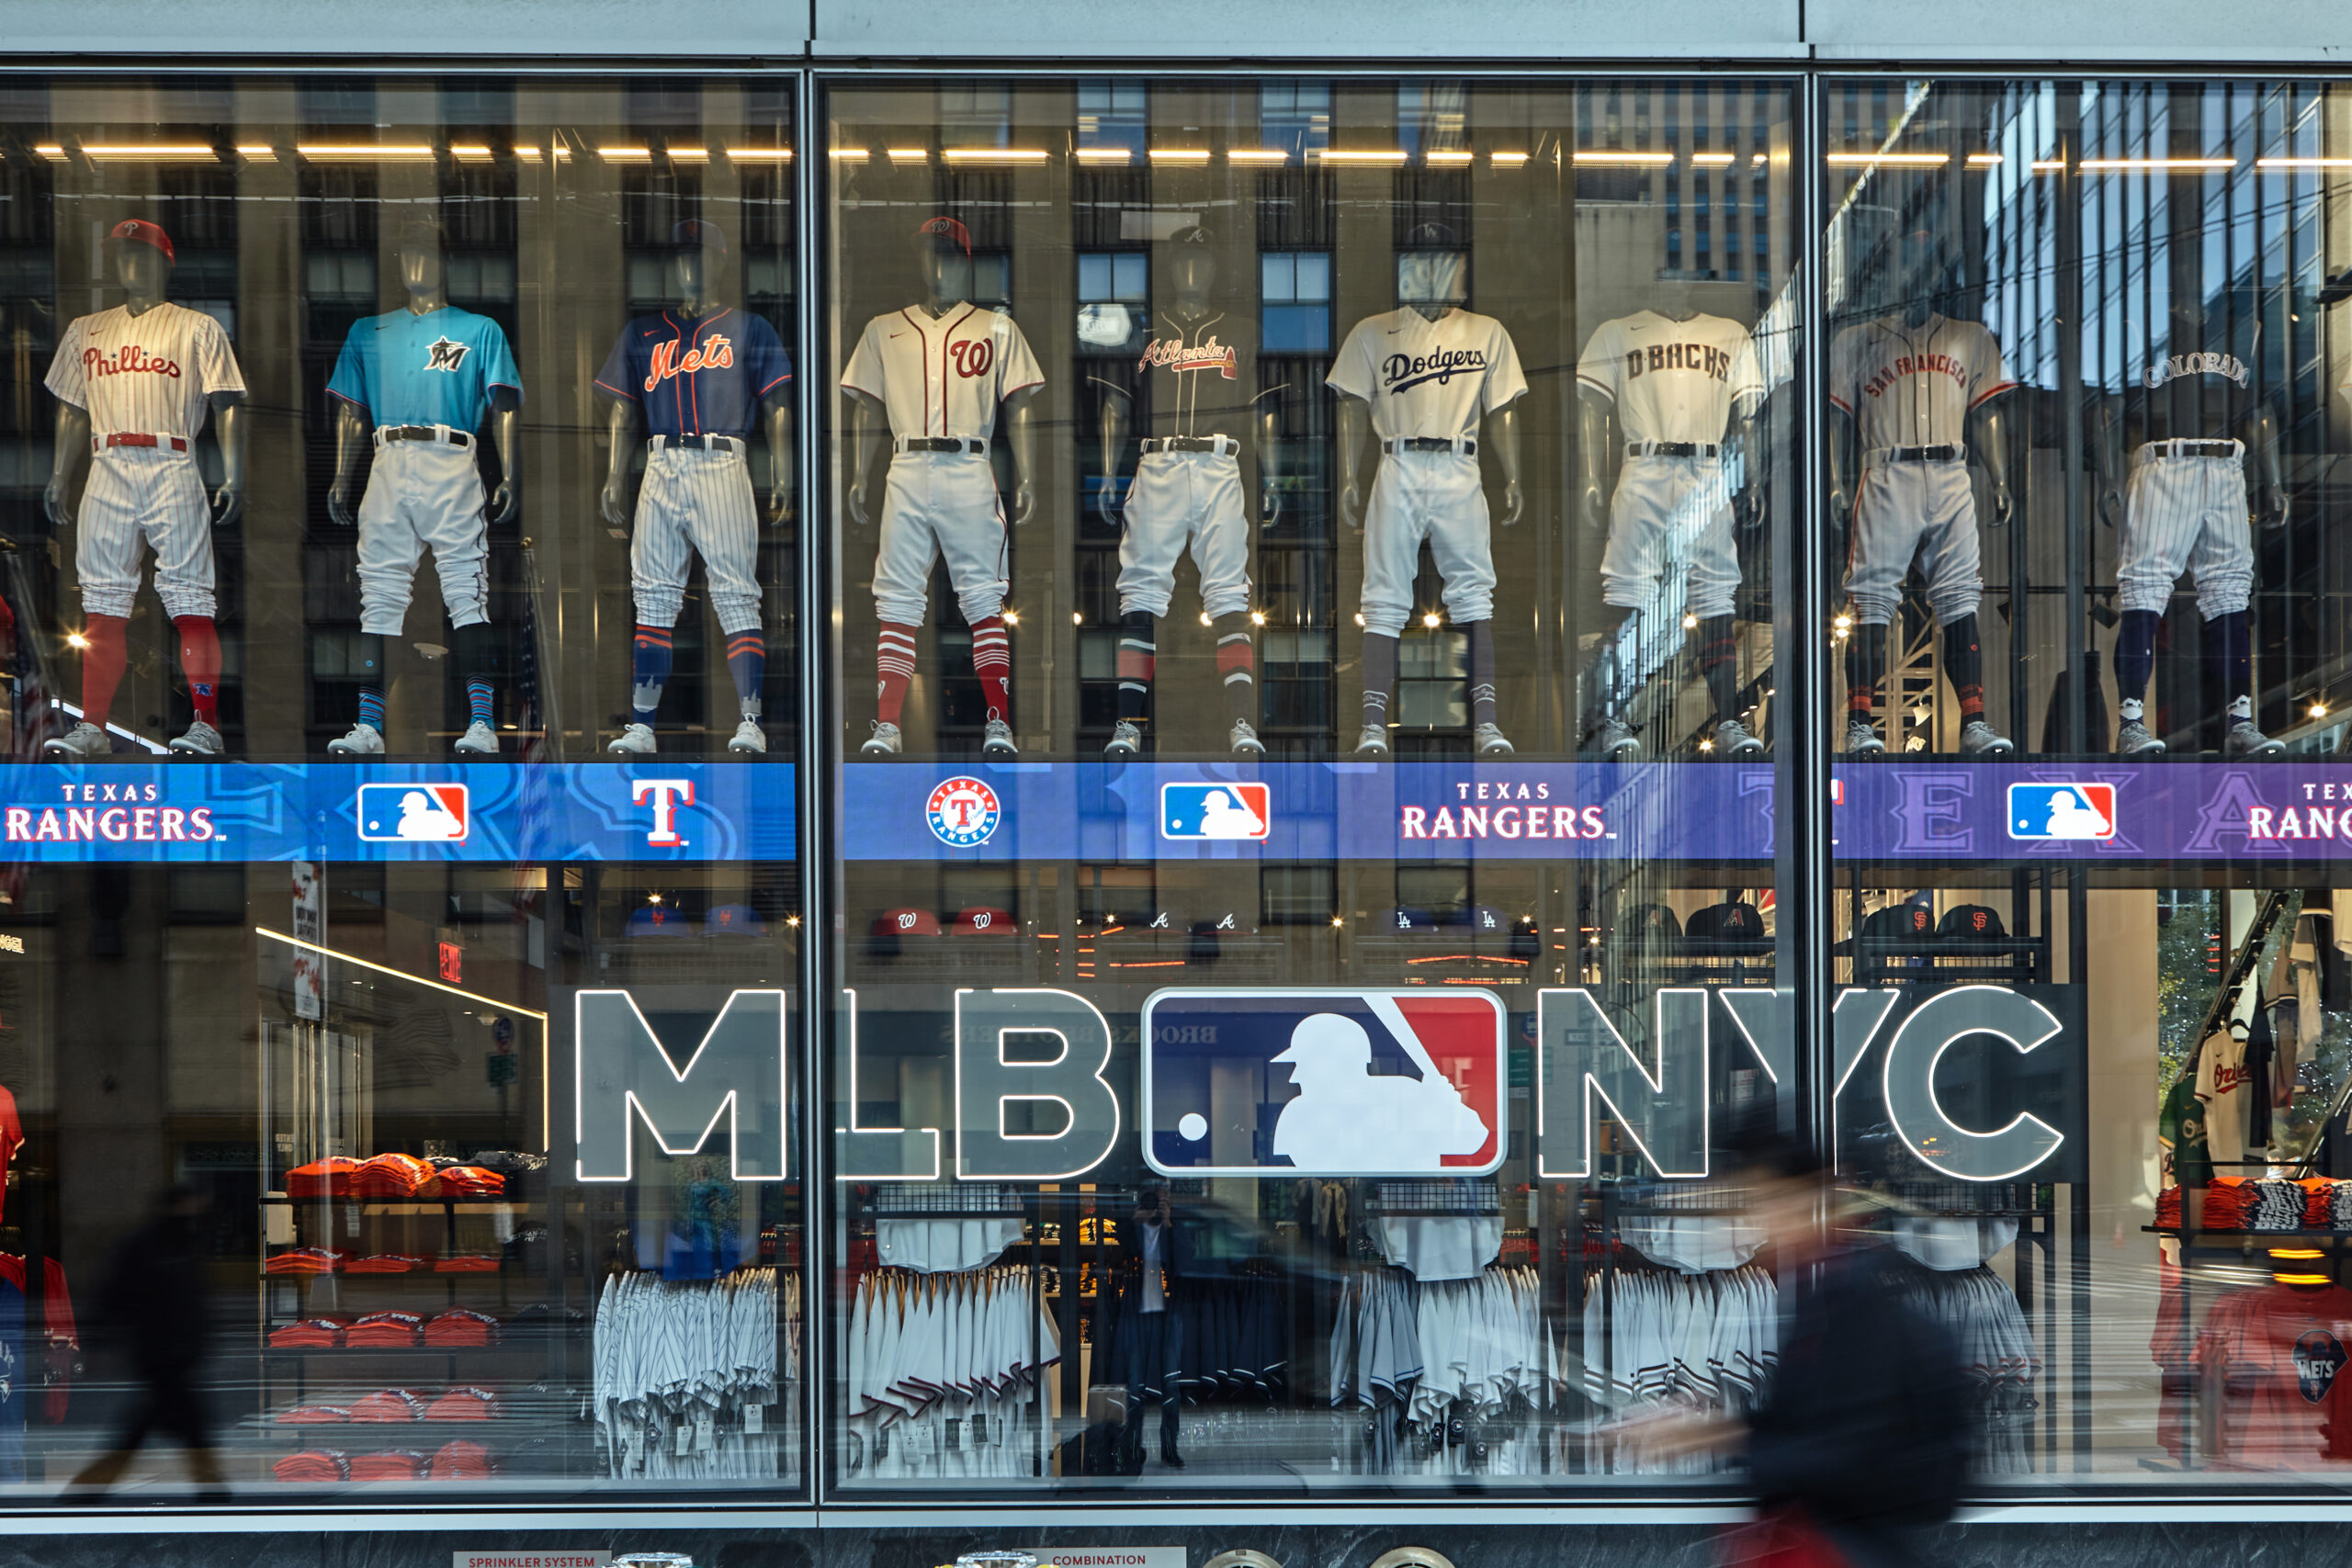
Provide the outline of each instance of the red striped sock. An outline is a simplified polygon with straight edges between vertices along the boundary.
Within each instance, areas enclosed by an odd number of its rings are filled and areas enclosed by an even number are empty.
[[[221,655],[214,620],[209,616],[187,615],[175,618],[174,624],[180,636],[180,661],[189,687],[196,717],[206,724],[218,727],[218,686],[221,667]]]
[[[916,669],[916,627],[882,622],[877,639],[877,716],[880,722],[895,725],[899,722],[903,703]]]
[[[974,667],[983,691],[988,718],[1010,721],[1010,689],[1011,663],[1008,635],[1001,615],[991,615],[972,623]]]
[[[126,618],[92,614],[85,618],[84,636],[87,645],[83,653],[82,682],[84,721],[104,728],[115,693],[127,666]]]

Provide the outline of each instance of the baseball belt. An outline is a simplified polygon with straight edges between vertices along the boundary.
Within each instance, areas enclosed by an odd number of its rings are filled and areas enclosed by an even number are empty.
[[[988,443],[977,438],[936,437],[901,437],[895,440],[894,450],[898,453],[964,453],[973,455],[985,455]]]
[[[472,447],[475,439],[469,434],[439,424],[379,426],[374,433],[374,442],[379,447],[391,442],[420,442],[448,445],[462,448]]]
[[[1962,448],[1957,443],[1936,445],[1890,447],[1877,450],[1869,455],[1869,463],[1938,463],[1958,460],[1962,455]]]
[[[129,432],[119,432],[91,439],[93,454],[113,447],[160,448],[182,454],[189,450],[189,443],[186,438],[175,435]]]
[[[1626,456],[1630,457],[1662,457],[1686,458],[1716,458],[1723,449],[1717,444],[1655,441],[1627,442]]]
[[[747,448],[741,440],[731,436],[701,434],[679,436],[655,435],[650,442],[650,448],[657,451],[672,447],[729,453],[741,453]]]
[[[2133,454],[2133,463],[2167,458],[2200,457],[2216,458],[2236,458],[2242,456],[2245,447],[2238,440],[2173,439],[2144,443]]]
[[[1457,452],[1465,457],[1476,455],[1477,444],[1474,438],[1459,438],[1405,437],[1384,440],[1380,448],[1385,454],[1393,456],[1404,453],[1429,453]]]
[[[1227,456],[1238,451],[1238,443],[1231,437],[1221,434],[1207,438],[1181,436],[1145,439],[1139,444],[1144,454],[1166,453],[1215,453]]]

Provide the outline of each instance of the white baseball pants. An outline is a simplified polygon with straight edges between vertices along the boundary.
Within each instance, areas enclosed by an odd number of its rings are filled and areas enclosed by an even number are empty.
[[[1847,588],[1861,626],[1891,625],[1899,604],[1903,581],[1916,558],[1925,578],[1931,610],[1938,625],[1948,625],[1977,611],[1982,596],[1981,559],[1975,502],[1966,461],[1958,457],[1938,461],[1884,462],[1864,468],[1855,502]]]
[[[141,580],[143,546],[154,551],[156,592],[171,617],[215,615],[215,573],[209,501],[195,454],[161,447],[117,446],[96,452],[76,515],[75,567],[85,612],[123,618],[130,616]]]
[[[943,558],[967,624],[998,615],[1009,585],[1006,574],[1007,525],[989,457],[967,452],[910,452],[896,455],[888,470],[874,584],[878,617],[885,623],[920,626],[926,615],[928,581],[933,559]]]
[[[723,632],[730,635],[760,625],[760,594],[754,573],[759,525],[757,502],[743,452],[664,445],[650,449],[632,525],[631,569],[633,594],[639,624],[673,627],[681,615],[691,550],[702,556],[712,606]]]
[[[2164,612],[2184,570],[2194,575],[2199,611],[2206,619],[2247,610],[2255,571],[2248,494],[2241,457],[2171,456],[2143,448],[2134,454],[2126,493],[2126,511],[2120,541],[2118,577],[2120,609]]]
[[[1611,504],[1610,535],[1600,569],[1605,604],[1634,610],[1664,610],[1661,595],[1679,579],[1687,584],[1687,609],[1702,618],[1732,615],[1740,578],[1730,509],[1719,457],[1638,455],[1626,457]]]
[[[358,516],[358,564],[364,633],[399,636],[411,601],[413,574],[424,551],[430,548],[438,570],[446,610],[453,628],[475,625],[487,620],[485,495],[472,447],[424,442],[386,442],[378,446]]]
[[[1117,583],[1121,614],[1142,610],[1164,617],[1170,608],[1175,567],[1189,547],[1199,576],[1203,607],[1213,619],[1246,610],[1250,607],[1249,531],[1238,457],[1228,452],[1159,452],[1141,455],[1125,505]]]
[[[1476,457],[1454,451],[1407,452],[1384,455],[1368,503],[1364,536],[1364,575],[1362,602],[1366,631],[1399,637],[1411,611],[1420,547],[1426,539],[1443,582],[1442,599],[1450,617],[1458,624],[1490,619],[1496,576],[1491,556],[1490,516]]]

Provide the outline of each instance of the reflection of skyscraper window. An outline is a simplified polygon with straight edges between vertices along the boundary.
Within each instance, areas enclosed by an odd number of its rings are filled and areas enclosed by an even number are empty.
[[[1330,91],[1328,84],[1293,80],[1274,80],[1262,83],[1260,89],[1260,137],[1262,147],[1287,151],[1296,156],[1329,145],[1331,118]]]
[[[1262,333],[1263,353],[1324,353],[1330,347],[1331,265],[1329,253],[1314,252],[1267,253],[1261,257]]]
[[[1147,144],[1147,86],[1142,81],[1115,79],[1080,82],[1076,94],[1076,142],[1079,150],[1123,150],[1140,159]]]
[[[1400,146],[1413,153],[1457,151],[1466,146],[1466,90],[1461,82],[1408,82],[1399,85],[1397,119]]]

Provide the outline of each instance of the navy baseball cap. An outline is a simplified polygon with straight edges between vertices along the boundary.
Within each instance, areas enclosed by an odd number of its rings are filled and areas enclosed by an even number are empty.
[[[1405,242],[1405,248],[1414,250],[1453,250],[1461,248],[1459,238],[1450,225],[1438,221],[1430,221],[1419,225],[1408,233]]]
[[[1179,245],[1206,245],[1214,243],[1216,236],[1213,231],[1202,225],[1193,224],[1176,230],[1169,237],[1169,243]]]
[[[672,241],[673,248],[680,250],[697,249],[715,251],[722,254],[729,253],[726,237],[718,226],[710,220],[702,219],[687,219],[680,221],[673,227]]]
[[[913,236],[919,243],[935,251],[959,252],[968,258],[971,253],[971,244],[968,228],[959,220],[943,214],[928,220],[918,227]]]

